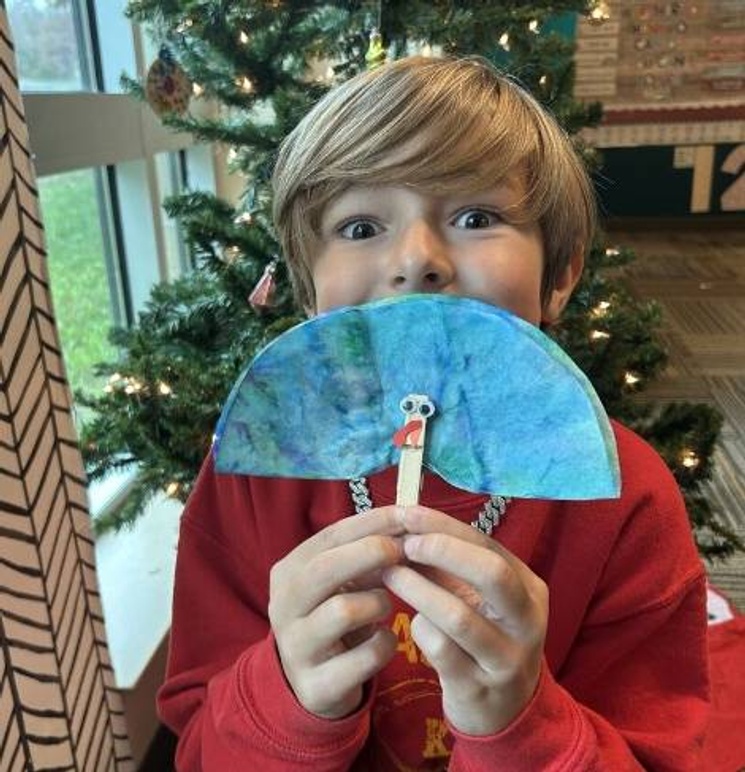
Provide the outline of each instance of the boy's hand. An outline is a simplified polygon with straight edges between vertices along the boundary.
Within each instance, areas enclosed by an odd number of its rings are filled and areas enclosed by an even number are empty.
[[[472,735],[491,735],[506,727],[526,705],[534,693],[539,679],[548,618],[548,591],[544,582],[516,557],[470,526],[434,510],[418,506],[405,508],[404,522],[408,535],[404,537],[404,553],[413,566],[397,565],[383,572],[385,585],[418,612],[411,624],[412,636],[439,676],[443,692],[443,707],[446,717],[457,730]]]
[[[354,711],[362,701],[362,685],[388,662],[395,652],[396,638],[391,631],[377,624],[386,619],[392,605],[380,577],[381,571],[403,559],[400,537],[403,533],[400,508],[387,506],[333,523],[304,542],[271,568],[269,616],[285,675],[299,702],[311,713],[328,718],[340,718]]]

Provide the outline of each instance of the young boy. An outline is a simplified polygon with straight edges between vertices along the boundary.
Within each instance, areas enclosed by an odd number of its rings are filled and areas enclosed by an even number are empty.
[[[614,424],[622,473],[622,498],[589,502],[512,500],[491,536],[470,527],[487,498],[459,490],[425,473],[421,506],[395,508],[395,468],[372,476],[362,485],[374,508],[357,518],[348,483],[216,475],[208,458],[182,520],[168,676],[158,698],[162,719],[180,735],[176,765],[182,771],[314,770],[599,771],[695,769],[707,714],[705,581],[677,487],[658,456],[632,432]],[[392,295],[416,292],[462,295],[495,304],[537,325],[556,321],[578,279],[594,223],[593,196],[584,169],[562,131],[529,95],[481,61],[411,58],[362,74],[329,93],[284,141],[274,175],[276,224],[300,300],[311,314]]]

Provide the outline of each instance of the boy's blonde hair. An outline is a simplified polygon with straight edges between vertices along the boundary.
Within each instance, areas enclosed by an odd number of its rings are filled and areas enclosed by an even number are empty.
[[[319,244],[322,215],[328,204],[352,185],[410,185],[436,195],[486,190],[517,176],[524,183],[526,195],[513,212],[503,213],[509,219],[540,224],[545,252],[541,297],[544,303],[573,255],[587,247],[595,226],[595,198],[584,165],[563,130],[529,93],[481,59],[408,57],[360,74],[333,89],[312,109],[282,143],[273,175],[275,224],[299,303],[308,311],[316,306],[311,267]]]

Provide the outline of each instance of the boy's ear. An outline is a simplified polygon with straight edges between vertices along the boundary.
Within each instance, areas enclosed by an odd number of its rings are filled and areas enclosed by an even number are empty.
[[[584,249],[577,249],[571,257],[566,267],[558,279],[555,286],[543,308],[542,323],[549,325],[555,323],[559,318],[575,287],[580,278],[584,264]]]

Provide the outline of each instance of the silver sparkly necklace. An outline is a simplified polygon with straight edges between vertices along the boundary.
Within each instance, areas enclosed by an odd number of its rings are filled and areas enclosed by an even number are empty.
[[[488,500],[484,503],[476,518],[470,524],[479,531],[490,536],[503,519],[510,499],[493,493]],[[356,514],[361,514],[371,509],[373,504],[366,477],[351,478],[348,483]]]

